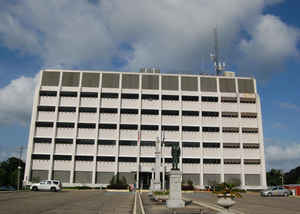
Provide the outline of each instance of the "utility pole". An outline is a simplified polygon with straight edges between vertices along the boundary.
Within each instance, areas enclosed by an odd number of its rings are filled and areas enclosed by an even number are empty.
[[[17,180],[18,178],[17,185],[18,185],[17,188],[18,192],[20,189],[20,177],[22,166],[21,168],[21,163],[22,155],[24,148],[25,147],[21,146],[17,148],[19,152],[18,168],[18,173],[17,178],[18,176]]]

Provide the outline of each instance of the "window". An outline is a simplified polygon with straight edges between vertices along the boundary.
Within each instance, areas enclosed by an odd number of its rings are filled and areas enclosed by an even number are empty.
[[[88,73],[84,72],[82,75],[82,87],[91,87],[98,88],[99,86],[99,82],[100,78],[99,73]]]
[[[172,158],[165,158],[165,163],[172,163]]]
[[[199,111],[182,111],[182,116],[199,116]]]
[[[142,77],[142,89],[146,89],[155,90],[159,89],[159,77],[160,76],[156,75],[143,74]]]
[[[113,114],[118,112],[118,109],[116,108],[101,108],[100,111],[100,113],[108,113]]]
[[[236,112],[222,112],[222,117],[231,118],[238,118],[238,113]]]
[[[221,160],[220,162],[220,159],[203,159],[203,163],[206,164],[220,164]]]
[[[175,146],[179,145],[179,142],[169,141],[165,141],[164,143],[166,147],[172,147],[173,145],[177,145]]]
[[[162,130],[167,131],[179,131],[179,126],[173,126],[163,125],[162,128]]]
[[[200,82],[201,91],[206,92],[217,92],[217,82],[216,80],[218,79],[214,78],[202,77],[200,78],[201,84]]]
[[[138,114],[138,109],[121,109],[121,114]]]
[[[97,143],[101,145],[116,145],[116,141],[114,140],[109,140],[99,139]]]
[[[223,148],[240,148],[240,143],[223,143]]]
[[[138,125],[132,124],[120,124],[120,129],[135,130],[139,129],[138,128]]]
[[[155,131],[159,130],[159,126],[157,125],[141,125],[141,130],[150,130],[153,131],[151,130]]]
[[[156,143],[155,141],[141,141],[140,144],[140,146],[148,146],[153,147],[157,144]]]
[[[114,162],[115,161],[115,157],[113,156],[97,156],[97,161],[110,162]]]
[[[219,82],[220,92],[224,92],[235,93],[236,91],[235,83],[235,79],[223,78],[219,78]]]
[[[60,77],[60,73],[58,72],[48,71],[44,71],[42,75],[42,85],[45,86],[58,86]]]
[[[238,84],[239,92],[242,93],[255,93],[254,90],[254,81],[251,79],[238,79]]]
[[[189,132],[199,132],[200,128],[197,126],[182,126],[182,131]]]
[[[54,112],[55,110],[55,106],[38,106],[38,111],[45,111]]]
[[[117,125],[115,124],[99,124],[99,129],[117,129]]]
[[[74,123],[66,122],[57,122],[56,124],[57,128],[74,128],[75,124]]]
[[[222,130],[223,133],[239,133],[239,128],[237,127],[223,127]]]
[[[119,96],[119,94],[117,93],[101,93],[101,98],[106,98],[117,99]]]
[[[241,160],[239,159],[224,159],[224,164],[241,164]]]
[[[182,142],[182,147],[197,148],[201,147],[200,146],[200,142]]]
[[[140,157],[140,162],[145,163],[155,163],[155,158],[149,157]]]
[[[224,103],[237,103],[237,97],[221,97],[221,102]]]
[[[162,115],[167,115],[178,116],[179,115],[179,111],[173,110],[162,110]]]
[[[137,158],[135,157],[119,157],[118,160],[120,162],[136,162]]]
[[[199,97],[197,96],[182,96],[182,101],[192,101],[196,102],[199,101]]]
[[[142,94],[142,99],[153,100],[159,100],[159,95],[155,94]]]
[[[202,117],[218,117],[219,116],[219,112],[214,112],[202,111]]]
[[[60,94],[61,97],[77,97],[77,92],[67,91],[61,91]]]
[[[120,146],[137,146],[137,141],[124,140],[120,140],[119,143]]]
[[[56,144],[73,144],[73,139],[67,138],[56,138],[55,141]]]
[[[181,79],[181,90],[186,91],[198,91],[198,79],[199,78],[195,77],[182,76]]]
[[[159,115],[159,110],[149,109],[142,109],[141,112],[141,114],[150,115]]]
[[[34,143],[51,143],[52,141],[52,139],[50,138],[39,138],[35,137],[33,140]]]
[[[203,148],[220,148],[220,143],[214,143],[211,142],[207,143],[203,143]]]
[[[203,96],[201,98],[202,103],[203,102],[218,102],[218,97]]]
[[[58,111],[61,112],[76,112],[76,107],[58,107]]]
[[[50,160],[50,155],[46,154],[32,154],[32,159],[41,160]]]
[[[92,113],[96,113],[97,112],[97,108],[87,107],[79,107],[79,112]]]
[[[161,76],[162,91],[163,90],[178,90],[179,83],[178,80],[178,76]]]
[[[79,86],[80,73],[78,72],[63,72],[62,81],[62,86],[72,87],[76,87]]]
[[[244,164],[255,165],[259,165],[260,163],[260,159],[244,159]]]
[[[84,145],[88,144],[86,145],[91,145],[95,144],[95,141],[92,139],[77,139],[76,142],[76,144],[86,144]]]
[[[93,161],[93,156],[75,156],[75,160],[78,161]]]
[[[78,128],[82,128],[95,129],[96,128],[96,124],[92,123],[78,123]]]
[[[200,159],[196,158],[183,158],[182,161],[183,164],[199,164],[200,163]]]
[[[220,128],[218,127],[202,127],[202,131],[205,132],[219,132],[220,130]]]
[[[40,91],[39,94],[41,96],[55,96],[53,97],[57,96],[57,91]]]
[[[102,87],[105,88],[119,88],[120,80],[119,82],[120,78],[120,74],[118,73],[103,73],[102,76]]]
[[[257,118],[257,113],[246,112],[242,112],[241,114],[241,118]]]
[[[139,87],[139,75],[133,74],[122,74],[122,88],[129,89],[138,89]]]
[[[162,100],[177,101],[179,100],[179,96],[175,95],[162,95]]]
[[[256,99],[254,98],[240,98],[240,103],[253,104],[257,103],[256,102]]]
[[[121,96],[122,99],[139,99],[139,94],[134,94],[126,93],[122,93]]]
[[[242,128],[242,133],[258,133],[258,128]]]
[[[98,98],[98,93],[96,92],[81,92],[80,95],[80,97],[97,98]]]
[[[245,143],[244,145],[243,143],[243,148],[246,149],[259,149],[259,144],[253,143]]]
[[[72,156],[70,155],[53,155],[53,159],[56,160],[62,160],[71,161],[72,160]]]
[[[36,127],[53,127],[53,122],[36,122]]]

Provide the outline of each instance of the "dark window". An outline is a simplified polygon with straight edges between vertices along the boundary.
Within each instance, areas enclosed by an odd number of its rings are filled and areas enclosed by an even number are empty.
[[[99,124],[99,129],[117,129],[117,125],[115,124]]]
[[[101,108],[100,111],[100,113],[117,113],[118,111],[118,109],[116,108]]]
[[[101,93],[101,98],[114,98],[115,99],[119,97],[119,94],[117,93]]]
[[[203,159],[203,163],[206,164],[220,164],[221,160],[220,162],[220,159]]]
[[[222,130],[223,133],[239,133],[239,128],[237,127],[223,127]]]
[[[78,123],[78,128],[82,128],[95,129],[96,128],[96,124],[94,123]]]
[[[240,143],[223,143],[223,148],[240,148]]]
[[[55,96],[53,97],[57,96],[57,91],[40,91],[39,94],[41,96]]]
[[[103,145],[115,145],[116,143],[116,141],[114,140],[105,140],[101,139],[97,141],[98,144]]]
[[[244,159],[244,164],[255,165],[259,165],[260,163],[260,159]]]
[[[182,142],[182,147],[199,148],[200,146],[200,142]]]
[[[97,108],[89,107],[79,107],[79,112],[92,113],[96,113],[97,112]]]
[[[74,128],[75,124],[74,123],[66,122],[57,122],[56,124],[57,128]]]
[[[93,161],[93,156],[75,156],[75,160],[78,161]]]
[[[220,128],[219,130],[219,127],[202,127],[202,131],[205,132],[219,132]]]
[[[115,157],[113,156],[97,156],[97,161],[110,162],[114,162],[115,161]]]
[[[155,163],[155,158],[149,157],[140,157],[140,162],[145,163]]]
[[[240,103],[253,104],[257,103],[256,102],[256,99],[254,98],[240,98]]]
[[[96,92],[81,92],[80,95],[80,97],[85,97],[94,98],[98,98],[98,93]]]
[[[50,160],[50,155],[44,154],[32,154],[32,159],[43,160]]]
[[[200,159],[196,158],[183,158],[182,161],[182,163],[189,164],[199,164],[200,163]]]
[[[58,107],[58,111],[61,112],[76,112],[76,107]]]
[[[138,114],[138,109],[121,109],[121,114]]]
[[[179,96],[175,95],[162,95],[162,100],[166,100],[177,101],[179,100]]]
[[[61,97],[77,97],[77,92],[65,91],[61,91],[60,94]]]
[[[155,141],[141,141],[140,144],[140,146],[148,146],[153,147],[157,144],[156,143]]]
[[[172,163],[173,162],[172,158],[165,158],[165,163]]]
[[[158,130],[159,128],[159,126],[157,125],[141,125],[141,130]]]
[[[134,94],[126,93],[122,93],[121,96],[122,99],[139,99],[139,94]]]
[[[76,142],[76,144],[85,144],[92,145],[96,142],[92,139],[77,139]]]
[[[124,140],[120,140],[119,143],[119,145],[124,146],[136,146],[137,145],[137,141]]]
[[[224,103],[237,103],[237,97],[221,97],[221,102]]]
[[[120,124],[120,129],[136,130],[138,129],[138,125],[132,124]]]
[[[241,164],[241,160],[239,159],[224,159],[224,164]]]
[[[159,110],[149,109],[142,109],[141,112],[141,114],[150,115],[158,115],[159,114]]]
[[[173,110],[162,110],[162,115],[169,115],[178,116],[179,115],[179,111]]]
[[[248,148],[253,149],[258,149],[259,148],[259,144],[253,143],[246,143],[244,144],[243,145],[244,150],[245,149],[250,149]]]
[[[165,141],[164,143],[166,147],[172,147],[173,145],[177,145],[175,146],[179,145],[179,142],[169,141]]]
[[[218,97],[203,96],[201,98],[202,103],[203,102],[218,102]]]
[[[163,125],[162,128],[163,131],[179,131],[179,126],[175,126]]]
[[[39,138],[35,137],[33,140],[34,143],[51,143],[52,141],[52,139],[50,138]]]
[[[71,161],[72,160],[72,156],[70,155],[53,155],[53,159],[56,160],[64,160]]]
[[[203,143],[203,148],[220,148],[220,143],[214,143],[211,142],[207,143]]]
[[[258,128],[242,128],[242,133],[258,133]]]
[[[195,102],[199,101],[199,97],[197,96],[182,96],[182,101],[195,101]]]
[[[202,111],[202,117],[218,117],[219,116],[219,112],[212,112],[206,111]]]
[[[199,132],[200,128],[197,126],[182,126],[182,131],[191,132]]]
[[[53,127],[53,122],[36,122],[36,127]]]
[[[199,116],[199,111],[182,111],[182,116]]]
[[[137,158],[135,157],[119,157],[118,160],[120,162],[136,162]]]
[[[238,113],[236,112],[222,112],[222,117],[233,118],[238,118]]]
[[[55,141],[56,144],[73,144],[73,139],[68,138],[64,139],[66,138],[56,138]]]
[[[38,106],[38,111],[45,111],[54,112],[55,110],[55,106]]]
[[[153,100],[159,100],[159,95],[155,94],[142,94],[142,99]]]
[[[257,118],[257,113],[246,112],[242,112],[244,113],[241,113],[241,118]]]

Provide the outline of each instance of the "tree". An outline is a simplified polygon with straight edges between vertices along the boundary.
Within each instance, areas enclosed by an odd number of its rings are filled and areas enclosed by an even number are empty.
[[[282,183],[281,177],[282,175],[280,170],[272,169],[268,172],[267,173],[267,182],[268,186],[274,186],[281,185]]]
[[[286,184],[295,184],[300,183],[300,166],[291,170],[287,173],[285,174],[284,179]]]
[[[23,161],[17,158],[13,157],[12,157],[7,160],[0,163],[0,185],[9,185],[17,187],[17,183],[18,183],[17,179],[19,162],[20,162],[21,170],[20,177],[20,181],[22,181],[24,176],[25,164]]]

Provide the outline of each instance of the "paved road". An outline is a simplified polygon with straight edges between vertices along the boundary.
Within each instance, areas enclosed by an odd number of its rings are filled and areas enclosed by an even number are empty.
[[[241,199],[236,199],[236,204],[233,208],[243,213],[248,214],[300,214],[300,198],[290,197],[262,197],[258,194],[254,193],[243,194],[243,196]],[[185,193],[183,197],[195,200],[209,203],[216,204],[217,199],[215,195],[211,193],[201,192],[197,193]]]
[[[14,192],[10,193],[4,192],[0,192],[0,214],[18,214],[22,213],[27,214],[75,214],[79,213],[90,214],[126,214],[131,213],[133,207],[134,193],[122,192],[87,191],[63,191],[61,192]]]

